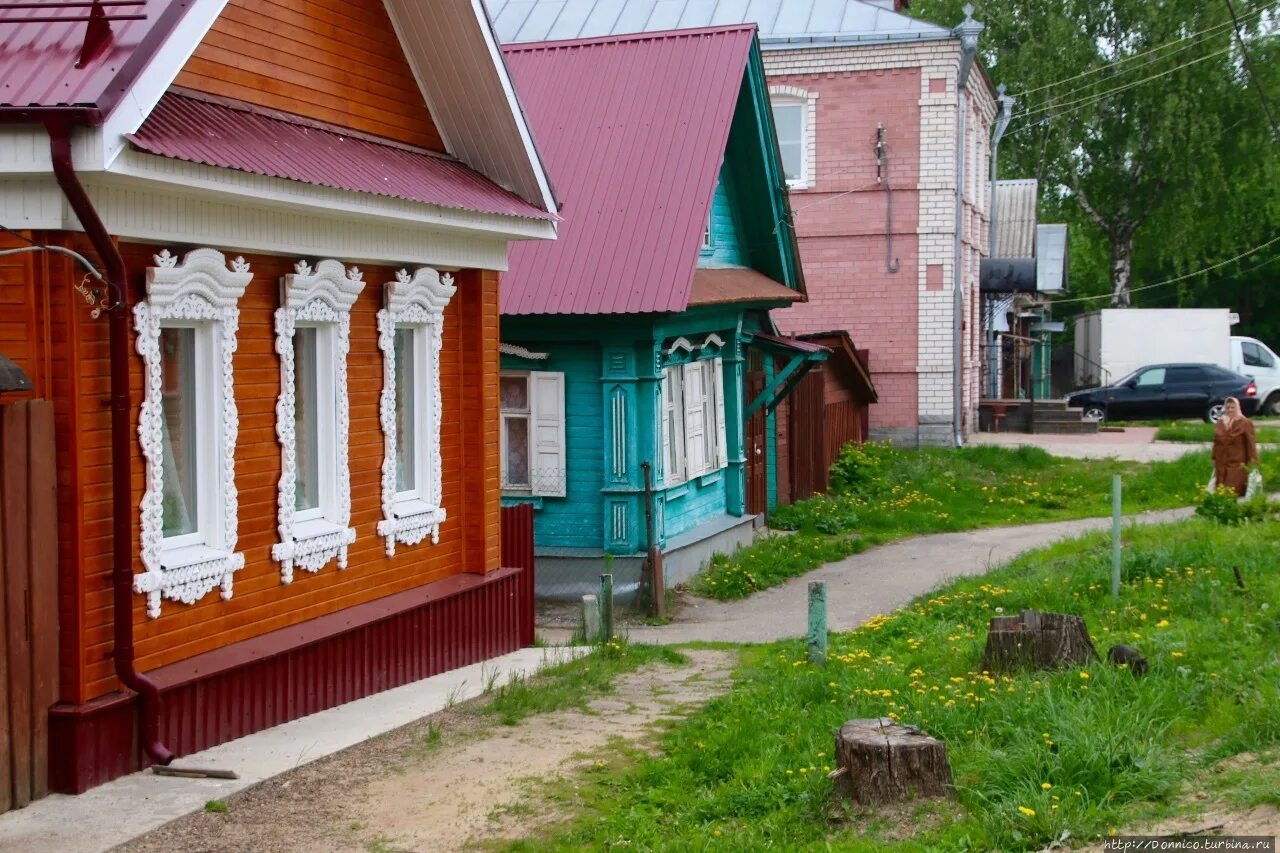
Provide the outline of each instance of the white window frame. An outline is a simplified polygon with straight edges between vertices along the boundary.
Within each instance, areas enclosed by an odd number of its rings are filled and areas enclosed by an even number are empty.
[[[280,563],[282,584],[292,583],[295,566],[315,574],[335,558],[339,569],[346,569],[348,549],[357,536],[350,524],[351,508],[349,458],[349,401],[347,383],[347,358],[349,351],[350,311],[365,286],[359,268],[346,269],[338,260],[322,260],[314,269],[304,260],[295,265],[296,272],[280,279],[281,305],[275,313],[276,350],[280,358],[281,382],[276,409],[276,435],[281,447],[281,475],[278,486],[278,542],[272,547],[272,558]],[[296,393],[295,337],[298,328],[316,328],[317,399],[319,506],[305,510],[296,510],[296,489],[298,438],[295,431]]]
[[[443,312],[456,291],[452,275],[426,267],[417,269],[412,275],[402,269],[384,289],[384,308],[377,313],[378,340],[383,359],[383,388],[380,400],[380,421],[384,436],[384,457],[382,469],[382,515],[377,534],[385,538],[387,556],[394,556],[397,544],[416,545],[429,536],[435,544],[447,513],[442,503],[442,460],[440,440],[442,417],[442,396],[440,380],[440,358],[443,329]],[[397,329],[414,329],[415,387],[423,393],[415,393],[414,435],[397,436],[395,338]],[[415,489],[403,492],[397,491],[397,448],[400,441],[415,441]]]
[[[528,408],[519,410],[501,409],[501,481],[503,491],[514,495],[544,497],[564,497],[567,493],[567,450],[565,436],[566,407],[565,388],[565,373],[556,371],[502,371],[501,378],[523,378],[526,382]],[[512,417],[524,417],[528,423],[529,484],[513,484],[508,481],[506,448],[507,440],[506,422]],[[540,403],[546,391],[553,397],[553,408],[548,409]]]
[[[662,408],[662,445],[665,485],[678,485],[694,478],[711,474],[727,466],[726,430],[723,381],[723,363],[719,354],[668,366],[663,371],[661,394]],[[694,399],[696,387],[702,388],[701,399]]]
[[[793,106],[801,108],[801,165],[799,177],[786,180],[789,189],[812,189],[816,182],[816,129],[817,115],[816,108],[819,94],[796,86],[775,85],[769,87],[771,109],[781,106]],[[776,129],[777,123],[775,118],[774,124]]]
[[[154,257],[155,265],[146,270],[146,299],[134,307],[136,347],[144,362],[144,397],[139,415],[139,437],[146,470],[146,487],[140,507],[140,546],[144,571],[134,576],[134,592],[146,595],[148,617],[159,618],[163,598],[192,605],[217,586],[224,601],[232,598],[234,573],[244,567],[244,555],[236,551],[238,536],[238,499],[234,473],[235,451],[238,435],[238,413],[234,397],[233,358],[237,343],[238,302],[252,278],[248,263],[237,257],[228,268],[224,255],[214,249],[204,248],[187,253],[180,261],[166,249]],[[164,470],[161,330],[167,328],[195,328],[196,357],[197,529],[194,533],[165,538],[163,531]]]

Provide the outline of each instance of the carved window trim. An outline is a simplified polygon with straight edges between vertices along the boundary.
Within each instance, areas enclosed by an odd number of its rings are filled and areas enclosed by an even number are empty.
[[[380,400],[380,420],[384,436],[384,459],[382,469],[382,500],[383,518],[377,529],[379,535],[386,538],[386,555],[394,556],[397,543],[415,545],[430,535],[433,544],[438,542],[440,526],[447,516],[442,503],[442,458],[440,444],[440,429],[442,421],[442,396],[440,380],[440,358],[443,328],[443,311],[456,291],[452,276],[424,266],[411,274],[402,269],[384,288],[384,308],[377,313],[378,343],[383,356],[383,388]],[[395,337],[397,328],[411,328],[426,336],[425,363],[416,365],[415,376],[420,388],[424,376],[429,382],[430,417],[416,425],[417,454],[425,454],[428,476],[424,494],[411,501],[398,500],[396,468],[397,445],[407,437],[397,435],[396,408],[396,366]]]
[[[244,555],[235,550],[238,536],[238,500],[234,472],[234,458],[238,432],[238,414],[234,396],[233,359],[237,344],[238,302],[252,278],[248,263],[238,256],[228,267],[223,253],[203,247],[187,253],[180,261],[166,249],[154,257],[156,266],[146,269],[146,299],[134,307],[136,349],[144,362],[144,397],[139,416],[138,434],[146,470],[146,488],[140,505],[141,555],[144,571],[134,577],[134,592],[146,595],[148,617],[160,617],[162,597],[192,605],[218,585],[224,600],[231,599],[234,573],[244,567]],[[213,540],[200,545],[165,548],[163,526],[164,474],[163,456],[161,330],[167,326],[195,324],[215,348],[215,364],[222,368],[213,404],[221,422],[205,426],[217,429],[216,471],[201,471],[201,482],[212,478],[215,489],[203,486],[202,498],[215,493],[219,524],[204,533]]]
[[[314,269],[305,261],[297,262],[294,273],[281,278],[281,306],[275,313],[275,349],[280,358],[281,384],[276,407],[276,435],[281,447],[281,475],[278,488],[278,542],[272,547],[272,558],[280,563],[281,583],[291,584],[295,566],[315,574],[335,558],[339,569],[346,569],[348,548],[356,539],[356,531],[350,526],[351,508],[349,456],[350,415],[347,376],[350,330],[350,312],[365,285],[358,267],[347,269],[337,260],[321,260]],[[326,326],[331,330],[330,346],[325,347],[330,374],[325,378],[331,391],[334,413],[332,455],[321,454],[321,478],[330,480],[332,500],[321,506],[320,517],[300,522],[296,517],[297,440],[295,429],[295,334],[299,324]]]

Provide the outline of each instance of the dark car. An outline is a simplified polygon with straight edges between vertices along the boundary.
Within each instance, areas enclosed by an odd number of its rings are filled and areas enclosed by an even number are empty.
[[[1082,408],[1085,420],[1201,417],[1210,422],[1216,422],[1221,415],[1224,401],[1228,397],[1238,397],[1244,414],[1251,415],[1258,409],[1257,386],[1251,378],[1212,364],[1181,363],[1146,366],[1137,370],[1113,385],[1078,391],[1067,397],[1068,406]]]

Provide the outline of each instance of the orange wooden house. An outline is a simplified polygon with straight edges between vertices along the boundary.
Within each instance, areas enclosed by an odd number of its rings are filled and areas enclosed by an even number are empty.
[[[498,288],[510,241],[555,238],[555,203],[480,0],[89,0],[0,12],[0,351],[27,375],[3,390],[4,504],[0,664],[14,714],[0,715],[0,808],[49,791],[78,792],[113,777],[387,688],[517,648],[532,640],[531,582],[519,565],[520,542],[499,542]],[[28,596],[33,634],[16,631]]]

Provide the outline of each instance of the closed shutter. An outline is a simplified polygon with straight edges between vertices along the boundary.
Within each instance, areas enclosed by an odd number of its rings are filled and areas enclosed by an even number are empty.
[[[669,485],[681,483],[684,478],[684,447],[682,429],[683,415],[680,403],[682,399],[682,369],[678,367],[663,370],[662,391],[662,423],[663,457],[665,469],[664,481]]]
[[[717,455],[716,462],[717,469],[727,467],[726,417],[725,412],[725,387],[723,373],[723,359],[717,358],[712,363],[714,368],[713,389],[715,402],[716,446]]]
[[[559,372],[536,372],[530,372],[531,468],[530,475],[532,495],[565,497],[567,476],[565,442],[565,409],[564,374]]]
[[[693,362],[683,367],[684,387],[685,459],[687,476],[692,477],[705,473],[707,460],[705,439],[706,423],[704,407],[705,395],[705,387],[703,365],[699,362]]]

